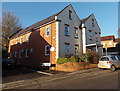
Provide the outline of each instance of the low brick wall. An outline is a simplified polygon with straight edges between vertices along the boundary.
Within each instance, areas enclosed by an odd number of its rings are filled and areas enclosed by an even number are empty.
[[[56,68],[54,68],[58,71],[63,71],[68,72],[77,71],[81,69],[93,68],[97,67],[97,64],[91,64],[84,62],[77,63],[71,62],[66,62],[68,63],[60,64],[56,64]]]

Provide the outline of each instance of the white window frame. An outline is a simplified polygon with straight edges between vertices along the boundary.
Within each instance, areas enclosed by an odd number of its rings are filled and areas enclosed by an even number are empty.
[[[68,25],[64,25],[64,32],[65,36],[69,36],[69,27]],[[67,28],[68,30],[66,30],[66,26]]]
[[[47,52],[48,51],[51,51],[49,50],[51,49],[47,50],[47,47],[51,48],[50,47],[50,45],[46,45],[45,48],[45,56],[51,55],[50,54],[50,52],[49,53],[48,55]]]
[[[23,41],[23,37],[20,37],[20,43],[21,45]]]
[[[18,38],[16,38],[16,44],[18,44]]]
[[[31,47],[30,52],[33,52],[33,48],[32,49]]]
[[[74,28],[74,37],[77,38],[78,38],[78,29],[76,28]]]
[[[26,37],[26,42],[29,42],[30,38],[30,34],[27,34]]]
[[[26,58],[28,58],[28,54],[29,50],[27,48],[25,52],[26,52]]]
[[[14,56],[17,57],[17,53],[16,51]]]
[[[110,47],[112,44],[111,40],[109,43]]]
[[[46,37],[48,37],[50,34],[50,27],[46,27]],[[49,31],[49,35],[47,35],[47,34]]]

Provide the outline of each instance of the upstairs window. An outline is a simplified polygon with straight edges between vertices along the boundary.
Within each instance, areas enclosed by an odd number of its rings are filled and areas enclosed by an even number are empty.
[[[45,48],[45,54],[46,56],[50,55],[50,45],[46,45]]]
[[[50,30],[48,26],[46,29],[46,36],[47,38],[50,34]]]
[[[94,23],[94,19],[92,19],[92,26],[95,27]]]
[[[65,23],[65,36],[69,36],[69,25],[66,25]]]
[[[73,20],[72,19],[72,12],[73,11],[69,10],[69,19]]]
[[[23,38],[21,36],[20,40],[20,44],[22,44]]]
[[[90,29],[88,34],[90,39],[92,36],[92,30],[91,31]]]
[[[18,37],[16,40],[16,44],[18,44]]]
[[[30,34],[26,35],[26,42],[29,42],[30,38]]]
[[[77,38],[78,38],[78,29],[76,28],[74,28],[74,37]]]

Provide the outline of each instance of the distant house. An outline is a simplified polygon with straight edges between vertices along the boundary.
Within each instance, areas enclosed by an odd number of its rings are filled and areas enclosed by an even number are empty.
[[[116,50],[118,50],[116,46],[116,45],[120,40],[120,38],[117,38],[115,39],[114,35],[111,35],[107,36],[102,36],[101,39],[101,43],[103,46],[103,52],[105,56],[107,52],[108,56],[110,54],[118,54],[118,51]]]
[[[97,52],[100,57],[102,53],[102,47],[100,37],[101,31],[96,19],[95,20],[94,14],[92,14],[87,17],[88,18],[81,19],[82,25],[82,36],[83,42],[82,40],[83,48],[83,53],[86,53],[86,50],[89,50]]]
[[[35,67],[50,66],[51,69],[54,69],[56,62],[59,57],[64,57],[67,55],[71,54],[78,55],[79,53],[83,53],[83,45],[82,45],[84,40],[83,39],[81,28],[82,22],[79,18],[72,6],[71,4],[67,6],[62,10],[55,14],[28,27],[20,31],[10,38],[9,47],[8,54],[9,52],[9,57],[14,59],[16,60],[18,64],[20,64],[31,67]],[[95,46],[96,50],[98,49],[99,52],[99,48],[98,44],[99,44],[100,40],[100,30],[94,31],[93,27],[92,29],[90,28],[92,31],[93,32],[98,34],[94,34],[96,39],[95,42],[99,42],[96,44],[92,45]],[[94,18],[94,25],[98,30],[98,24],[97,26],[96,21]],[[86,21],[85,25],[87,28],[86,24],[89,24],[86,22],[90,21],[93,16],[92,14],[91,17],[91,18]],[[93,44],[91,41],[92,40],[87,40],[87,44]],[[87,37],[86,39],[88,39]],[[91,25],[91,22],[90,23]]]

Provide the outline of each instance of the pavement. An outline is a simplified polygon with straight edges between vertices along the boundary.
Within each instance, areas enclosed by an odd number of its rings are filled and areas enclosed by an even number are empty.
[[[88,73],[96,70],[96,68],[89,69],[79,70],[81,71],[70,72],[66,72],[50,71],[46,70],[48,71],[38,71],[30,69],[29,69],[23,68],[25,69],[21,69],[24,70],[22,74],[17,75],[13,76],[3,77],[3,81],[2,88],[5,89],[11,89],[18,88],[23,86],[36,85],[36,86],[40,84],[41,83],[43,83],[47,81],[51,81],[57,79],[62,79],[73,75],[78,74]],[[23,74],[25,70],[26,72],[27,70],[28,74]]]

